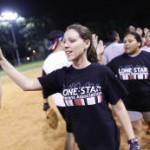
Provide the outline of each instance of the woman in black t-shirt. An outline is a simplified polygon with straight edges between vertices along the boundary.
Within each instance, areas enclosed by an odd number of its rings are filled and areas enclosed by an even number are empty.
[[[72,66],[68,68],[67,67],[57,70],[46,76],[37,78],[32,80],[27,78],[15,69],[4,57],[0,52],[0,62],[1,66],[6,72],[23,90],[27,91],[40,90],[43,88],[49,91],[49,95],[57,92],[61,92],[64,97],[64,101],[67,107],[65,112],[67,125],[67,130],[73,132],[75,136],[76,141],[80,150],[119,150],[120,139],[119,132],[118,128],[113,117],[111,110],[107,104],[111,104],[113,109],[120,121],[127,135],[129,142],[129,150],[141,150],[136,139],[125,107],[121,99],[127,94],[126,90],[115,76],[108,68],[97,63],[98,61],[96,51],[92,43],[92,34],[88,28],[79,24],[73,24],[68,26],[65,32],[63,42],[64,49],[66,53],[68,60],[73,62]]]
[[[124,37],[124,43],[125,53],[115,58],[110,62],[109,62],[107,66],[111,68],[111,69],[125,86],[129,92],[129,95],[125,98],[124,102],[127,109],[127,110],[132,111],[136,111],[145,112],[144,115],[146,114],[147,118],[148,117],[150,109],[150,53],[145,51],[141,51],[140,48],[142,44],[142,40],[139,34],[132,32],[128,32]],[[142,122],[143,121],[140,120],[136,121],[136,125],[133,121],[133,125],[136,132],[135,132],[137,136],[139,136],[142,129],[141,126]],[[150,122],[147,123],[150,124]]]

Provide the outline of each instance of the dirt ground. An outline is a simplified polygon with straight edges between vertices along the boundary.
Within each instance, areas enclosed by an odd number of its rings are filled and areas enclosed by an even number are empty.
[[[1,77],[2,85],[2,107],[0,110],[0,150],[64,150],[64,144],[66,136],[65,131],[65,123],[62,118],[57,109],[54,105],[52,101],[49,100],[51,104],[57,112],[59,117],[59,123],[57,129],[53,129],[49,127],[48,123],[42,110],[42,96],[40,91],[32,92],[24,92],[14,83],[7,76]],[[143,121],[143,130],[141,134],[141,141],[143,150],[150,150],[150,135],[145,134],[147,127]],[[41,75],[41,69],[35,69],[31,71],[25,72],[23,73],[29,77],[36,77]],[[127,140],[124,133],[121,127],[121,150],[127,150]],[[77,146],[75,150],[78,150]],[[121,125],[118,123],[119,127]]]

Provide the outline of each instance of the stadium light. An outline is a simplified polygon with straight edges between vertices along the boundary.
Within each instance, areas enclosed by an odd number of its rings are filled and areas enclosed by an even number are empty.
[[[21,63],[20,58],[17,46],[16,38],[14,30],[12,21],[17,19],[18,18],[18,14],[15,12],[5,11],[7,12],[2,12],[0,18],[0,20],[5,21],[9,21],[11,25],[11,30],[14,44],[16,48],[15,53],[16,51],[16,56],[18,64],[19,66]]]

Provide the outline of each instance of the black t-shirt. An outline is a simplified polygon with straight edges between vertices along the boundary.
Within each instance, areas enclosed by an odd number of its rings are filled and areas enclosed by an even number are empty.
[[[127,92],[122,85],[119,80],[118,80],[110,69],[104,66],[94,63],[83,69],[76,69],[72,67],[67,68],[65,67],[61,69],[57,70],[46,76],[38,78],[43,88],[49,90],[49,95],[50,95],[56,92],[61,92],[64,97],[64,101],[66,105],[66,121],[68,129],[69,130],[74,133],[76,142],[77,142],[80,149],[91,150],[119,150],[119,134],[118,129],[112,115],[111,111],[108,106],[108,102],[113,105],[117,103],[119,99],[125,96]]]
[[[111,69],[121,81],[125,86],[129,92],[129,94],[125,99],[125,104],[128,110],[145,111],[150,111],[150,54],[149,52],[141,51],[140,54],[134,57],[129,56],[126,54],[119,56],[112,60],[107,66],[111,68]]]

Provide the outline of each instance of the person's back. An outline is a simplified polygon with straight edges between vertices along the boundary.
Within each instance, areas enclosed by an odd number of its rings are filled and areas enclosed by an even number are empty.
[[[43,76],[52,72],[55,70],[59,69],[66,66],[67,67],[71,65],[72,63],[68,61],[67,57],[62,47],[63,31],[57,30],[51,31],[48,38],[50,42],[50,44],[48,48],[49,50],[54,51],[48,55],[43,64],[42,68],[42,72]],[[47,91],[44,91],[43,89],[43,96],[44,102],[43,109],[46,113],[46,117],[51,119],[50,123],[49,121],[51,127],[56,128],[57,124],[58,124],[58,120],[56,121],[57,116],[56,112],[52,109],[48,101]],[[63,118],[64,120],[65,118],[65,110],[66,106],[64,102],[63,97],[61,93],[56,93],[50,96],[53,98],[55,104],[57,107]],[[75,144],[74,136],[73,133],[69,132],[67,134],[65,146],[65,150],[74,150]],[[54,118],[56,119],[53,119]]]
[[[48,55],[43,64],[43,67],[42,67],[46,74],[50,73],[55,70],[61,68],[65,66],[70,66],[71,63],[68,61],[65,53],[63,50],[58,50],[60,51],[56,51],[51,54]]]
[[[112,60],[114,58],[124,53],[123,43],[111,43],[110,45],[105,48],[104,53],[104,64],[106,64]]]
[[[64,35],[63,31],[59,30],[55,30],[51,31],[48,37],[50,44],[48,48],[49,50],[54,51],[48,55],[43,64],[42,69],[42,74],[44,75],[48,74],[57,69],[59,69],[65,66],[70,66],[71,64],[72,63],[68,61],[65,52],[63,50],[62,45],[63,33]],[[59,107],[65,107],[65,104],[64,104],[62,95],[57,93],[57,94],[52,95],[52,97],[56,105],[60,111],[62,116],[64,117],[64,110],[60,110],[61,108]],[[49,114],[50,106],[48,102],[48,100],[47,91],[43,91],[44,104],[43,108],[44,112],[45,110],[48,118],[49,116]]]
[[[110,36],[109,39],[110,37],[111,44],[110,44],[105,48],[104,53],[104,63],[105,65],[109,62],[114,58],[124,53],[124,45],[123,43],[119,43],[120,39],[119,35],[116,31],[112,31],[109,36]]]
[[[72,63],[68,61],[65,53],[63,50],[57,50],[59,51],[55,51],[51,54],[49,54],[45,61],[44,60],[43,66],[42,68],[46,75],[47,74],[48,74],[57,69],[59,69],[65,66],[70,66],[71,64]],[[53,100],[54,100],[56,106],[61,107],[65,107],[65,103],[63,102],[63,98],[61,94],[60,93],[56,93],[56,94],[51,95]]]

